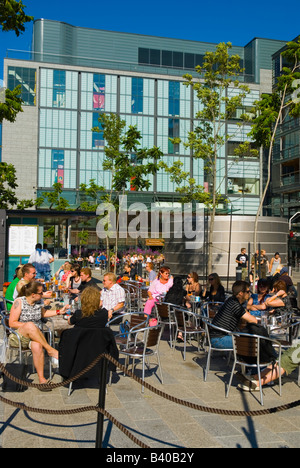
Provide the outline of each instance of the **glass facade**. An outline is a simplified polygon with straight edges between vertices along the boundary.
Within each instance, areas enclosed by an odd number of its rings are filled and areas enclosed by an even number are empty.
[[[23,101],[23,105],[28,106],[36,106],[36,69],[32,68],[18,67],[8,67],[8,80],[7,87],[12,90],[18,86],[21,86],[21,96]]]
[[[142,136],[141,146],[149,148],[156,146],[160,148],[164,154],[163,159],[168,165],[179,159],[183,164],[182,169],[195,178],[197,184],[210,188],[204,173],[204,161],[192,158],[190,149],[184,145],[194,124],[194,116],[201,109],[196,95],[179,80],[155,79],[136,76],[121,76],[105,74],[41,68],[40,73],[39,149],[38,183],[39,189],[49,189],[54,182],[60,182],[65,189],[78,189],[81,183],[88,183],[92,178],[99,185],[109,190],[111,186],[111,174],[103,169],[105,143],[98,116],[102,113],[119,113],[121,118],[126,121],[126,129],[131,125],[137,126]],[[253,214],[260,191],[259,175],[260,161],[249,153],[237,162],[234,150],[239,143],[246,141],[250,126],[239,126],[239,118],[242,112],[249,111],[254,100],[258,98],[258,92],[252,90],[240,110],[226,126],[230,139],[219,152],[217,171],[217,185],[224,195],[230,198],[235,208],[242,214]],[[165,170],[160,170],[156,176],[148,177],[151,184],[150,192],[163,193],[175,193],[176,187]],[[177,137],[181,139],[180,143],[171,140]],[[135,155],[132,155],[132,163],[135,164]],[[91,130],[98,126],[99,132]],[[166,60],[166,54],[159,55]],[[173,53],[173,64],[176,57]],[[155,61],[154,52],[151,56]]]

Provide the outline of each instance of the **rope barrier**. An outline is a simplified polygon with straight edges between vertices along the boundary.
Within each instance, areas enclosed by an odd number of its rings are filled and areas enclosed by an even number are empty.
[[[227,410],[216,408],[211,408],[193,403],[171,396],[147,383],[138,377],[109,355],[105,353],[98,356],[92,363],[75,376],[58,384],[37,384],[17,378],[10,374],[2,363],[0,363],[0,371],[4,374],[11,380],[21,385],[34,388],[46,388],[53,389],[68,385],[81,377],[99,363],[103,357],[113,364],[128,376],[152,392],[159,396],[177,404],[193,409],[208,413],[231,416],[242,416],[251,417],[277,413],[300,406],[300,400],[299,400],[272,408],[252,411],[232,410]],[[0,401],[11,406],[16,407],[25,411],[43,414],[60,415],[67,415],[93,411],[99,412],[105,416],[129,438],[135,443],[142,448],[151,448],[138,439],[123,425],[105,410],[97,406],[80,407],[72,410],[53,410],[30,407],[22,403],[9,400],[0,395]]]

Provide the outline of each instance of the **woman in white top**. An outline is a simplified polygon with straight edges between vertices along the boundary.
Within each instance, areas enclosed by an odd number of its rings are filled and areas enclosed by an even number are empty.
[[[270,275],[272,275],[273,276],[281,264],[281,260],[279,252],[276,252],[272,258],[270,262],[269,271]]]
[[[28,263],[33,264],[36,269],[36,278],[40,279],[44,279],[46,281],[51,281],[51,269],[50,264],[55,261],[53,257],[48,250],[42,248],[42,246],[39,242],[35,247],[35,250],[30,256]]]
[[[40,282],[32,281],[22,287],[19,297],[14,302],[11,309],[9,320],[9,327],[15,329],[21,341],[23,349],[30,347],[32,352],[33,362],[37,372],[40,384],[45,384],[47,381],[44,376],[44,349],[53,360],[58,360],[58,351],[49,345],[40,329],[41,319],[57,315],[61,315],[65,313],[67,306],[59,311],[51,310],[45,310],[40,302],[43,292],[43,287]],[[18,347],[18,341],[14,343],[16,338],[13,333],[9,338],[14,347],[15,343]]]

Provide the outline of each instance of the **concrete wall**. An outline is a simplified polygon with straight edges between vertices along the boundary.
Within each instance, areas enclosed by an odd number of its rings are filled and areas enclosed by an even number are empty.
[[[191,271],[197,271],[201,276],[206,270],[206,263],[207,259],[204,248],[193,250],[186,250],[185,245],[186,239],[176,239],[172,238],[166,241],[166,246],[165,250],[166,262],[171,268],[174,274],[186,274]],[[267,254],[269,261],[276,251],[280,252],[283,265],[287,265],[287,251],[288,227],[288,221],[282,218],[260,217],[258,225],[258,230],[257,243],[260,243],[261,249],[265,249]],[[235,278],[236,272],[236,265],[235,260],[242,247],[246,247],[248,252],[248,244],[250,241],[251,253],[253,253],[253,239],[255,216],[232,216],[232,225],[230,251],[230,265],[229,274],[231,278]],[[213,251],[213,271],[218,273],[223,278],[227,277],[229,248],[230,230],[230,216],[218,216],[215,221]]]

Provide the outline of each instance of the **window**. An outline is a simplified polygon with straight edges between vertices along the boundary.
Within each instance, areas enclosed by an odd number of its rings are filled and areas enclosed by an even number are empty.
[[[66,75],[65,71],[61,70],[54,70],[53,73],[53,107],[64,108],[66,107]]]
[[[169,83],[169,115],[179,116],[180,112],[180,83],[171,81]]]
[[[132,113],[136,114],[139,113],[143,113],[143,79],[141,78],[132,78],[132,107]]]
[[[105,107],[105,75],[94,74],[93,77],[93,109],[97,110],[104,111]]]
[[[62,150],[52,150],[52,170],[55,170],[55,177],[54,181],[61,184],[63,187],[64,185],[64,151]]]
[[[259,195],[259,179],[249,178],[228,178],[228,194],[240,194],[255,195]]]
[[[104,145],[103,128],[102,130],[101,122],[99,122],[99,114],[95,113],[93,115],[93,128],[96,127],[98,127],[100,131],[101,132],[93,132],[92,135],[92,147],[95,148],[103,147]]]
[[[174,138],[179,137],[179,119],[169,119],[168,130],[169,141],[168,144],[168,154],[178,154],[179,152],[179,143],[173,143],[169,140]]]
[[[8,89],[12,90],[19,85],[21,86],[21,96],[23,101],[24,101],[23,105],[30,106],[36,106],[36,70],[34,69],[19,67],[8,67]]]

